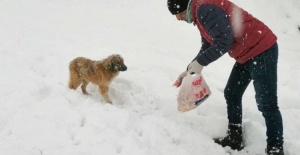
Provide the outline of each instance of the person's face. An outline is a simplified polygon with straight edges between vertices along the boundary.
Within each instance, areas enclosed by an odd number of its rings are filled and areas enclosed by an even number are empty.
[[[182,20],[185,21],[186,19],[186,10],[182,12],[175,15],[177,19],[177,20],[182,21]]]

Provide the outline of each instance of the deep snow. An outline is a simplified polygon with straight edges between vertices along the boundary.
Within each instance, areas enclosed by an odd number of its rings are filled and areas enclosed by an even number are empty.
[[[197,28],[183,22],[179,22],[168,12],[166,0],[124,0],[120,1],[102,0],[53,0],[49,1],[41,0],[0,0],[0,95],[0,155],[7,155],[168,155],[226,155],[229,149],[220,147],[213,142],[211,138],[225,135],[227,127],[226,106],[223,95],[223,91],[232,66],[234,62],[227,54],[204,69],[203,74],[213,94],[203,105],[192,111],[185,113],[178,112],[176,108],[176,97],[179,89],[171,86],[177,77],[200,50],[200,37]],[[249,1],[233,0],[238,4],[263,21],[277,34],[279,46],[278,83],[279,104],[284,120],[285,155],[297,155],[300,151],[300,106],[299,102],[300,74],[300,33],[298,29],[300,22],[300,0],[272,0],[255,0]],[[88,85],[89,96],[82,94],[80,90],[71,90],[67,88],[68,78],[68,62],[79,55],[97,60],[116,53],[121,54],[124,58],[129,70],[120,74],[111,85],[110,94],[114,105],[105,104],[99,94],[96,85]],[[233,155],[263,154],[266,145],[265,126],[263,118],[255,103],[253,86],[249,85],[243,99],[243,123],[246,147],[242,152],[231,151]]]

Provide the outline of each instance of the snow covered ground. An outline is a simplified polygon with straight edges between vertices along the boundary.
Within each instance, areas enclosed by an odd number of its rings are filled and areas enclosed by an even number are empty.
[[[226,106],[223,96],[223,91],[232,66],[234,62],[227,54],[204,69],[203,73],[212,91],[212,95],[203,105],[192,111],[185,113],[178,112],[176,108],[176,96],[179,89],[171,86],[177,77],[200,50],[200,38],[197,28],[183,22],[178,22],[175,17],[170,14],[167,8],[166,0],[124,0],[120,1],[104,0],[53,0],[49,1],[41,0],[0,0],[0,130],[0,155],[200,155],[226,155],[229,149],[220,147],[213,142],[212,138],[226,135],[227,123]],[[285,144],[285,155],[297,155],[300,151],[300,98],[299,94],[300,82],[300,33],[298,29],[300,25],[300,0],[272,0],[255,0],[249,1],[233,0],[238,4],[263,21],[275,32],[278,37],[279,48],[278,89],[279,105],[283,116]],[[89,96],[82,94],[80,90],[71,90],[67,88],[68,78],[68,67],[69,61],[78,56],[82,56],[97,60],[116,53],[121,54],[125,60],[128,70],[120,74],[111,85],[110,94],[114,105],[105,104],[99,94],[96,85],[88,85]],[[246,147],[242,152],[231,151],[232,155],[263,154],[266,144],[265,127],[264,120],[255,103],[253,86],[251,84],[244,95],[243,106],[244,113],[243,122]]]

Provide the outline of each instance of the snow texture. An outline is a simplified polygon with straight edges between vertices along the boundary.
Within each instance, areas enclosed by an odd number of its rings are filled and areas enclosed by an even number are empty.
[[[251,83],[243,97],[243,125],[246,148],[239,153],[215,144],[211,138],[224,136],[227,128],[226,104],[223,95],[223,91],[232,66],[235,61],[226,54],[221,58],[203,69],[203,74],[212,92],[212,96],[196,109],[186,113],[178,112],[176,100],[179,89],[171,86],[178,76],[195,56],[200,48],[201,40],[197,27],[179,21],[168,12],[166,0],[124,0],[120,1],[106,0],[0,0],[0,95],[0,155],[200,155],[229,155],[244,155],[263,154],[266,146],[266,130],[264,120],[255,103],[253,87]],[[284,146],[286,155],[297,155],[300,151],[300,98],[299,94],[300,82],[300,30],[300,0],[253,0],[249,1],[233,0],[240,6],[267,24],[278,35],[279,51],[278,78],[278,92],[279,106],[283,116],[285,141]],[[122,55],[128,68],[127,72],[123,72],[112,82],[109,92],[114,105],[106,104],[102,99],[95,85],[88,85],[89,95],[84,95],[79,89],[75,91],[68,88],[68,66],[70,61],[77,56],[83,56],[95,60],[99,60],[111,54],[118,54]]]

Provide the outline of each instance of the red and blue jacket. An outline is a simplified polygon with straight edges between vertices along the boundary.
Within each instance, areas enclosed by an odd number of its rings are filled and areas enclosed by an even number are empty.
[[[246,62],[250,59],[256,56],[265,51],[277,42],[277,38],[273,32],[263,23],[244,10],[227,0],[192,0],[191,5],[191,14],[192,20],[199,30],[202,38],[202,46],[198,54],[195,59],[201,65],[205,66],[219,58],[227,52],[230,56],[234,58],[237,62],[242,64]]]

